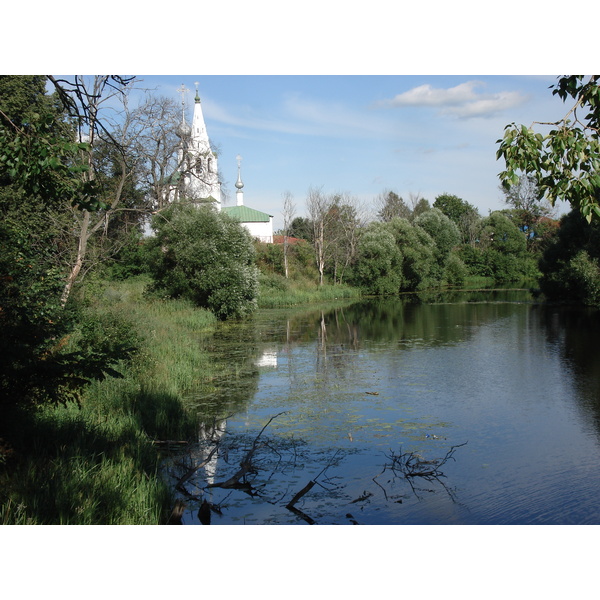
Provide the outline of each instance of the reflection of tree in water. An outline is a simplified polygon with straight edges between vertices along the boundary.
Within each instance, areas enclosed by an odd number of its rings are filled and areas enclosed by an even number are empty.
[[[514,312],[509,303],[523,299],[523,291],[497,290],[484,292],[456,292],[429,294],[426,299],[435,303],[425,303],[420,295],[412,294],[402,297],[369,299],[320,315],[320,330],[319,339],[322,346],[329,350],[357,350],[364,342],[398,341],[406,344],[423,343],[430,345],[444,345],[462,342],[470,337],[474,328],[510,315]],[[466,326],[456,327],[456,323],[465,323]]]
[[[210,338],[203,340],[204,349],[210,353],[211,370],[214,374],[210,379],[199,383],[198,387],[189,394],[186,400],[189,406],[196,410],[201,422],[210,422],[214,419],[246,410],[248,402],[258,390],[259,372],[257,365],[260,354],[258,334],[254,325],[250,320],[236,323],[220,323]]]
[[[198,449],[187,456],[185,460],[176,461],[170,472],[177,482],[175,486],[180,495],[176,507],[181,518],[185,507],[189,511],[188,521],[211,524],[213,514],[232,517],[242,508],[242,514],[252,514],[252,510],[258,510],[265,514],[264,507],[268,509],[263,519],[273,524],[288,522],[293,514],[301,521],[310,524],[336,522],[359,524],[355,516],[369,504],[371,498],[383,495],[385,502],[390,505],[402,504],[409,488],[420,502],[423,492],[430,494],[445,492],[453,504],[457,502],[454,490],[444,482],[446,476],[442,469],[448,461],[455,460],[454,451],[466,443],[448,447],[444,456],[427,459],[417,452],[390,452],[380,472],[374,464],[371,477],[364,480],[364,492],[349,494],[346,485],[350,478],[348,468],[359,454],[358,450],[337,448],[317,451],[301,439],[271,435],[267,430],[272,421],[283,413],[270,417],[259,432],[230,434],[226,432],[225,421],[215,422],[212,427],[204,427]],[[340,470],[342,461],[348,464]]]
[[[579,393],[574,396],[581,401],[580,407],[591,417],[600,435],[600,354],[598,342],[600,338],[600,311],[593,309],[587,309],[574,307],[540,306],[537,310],[539,326],[544,328],[547,341],[551,347],[558,348],[561,356],[568,364],[573,375],[573,382]]]

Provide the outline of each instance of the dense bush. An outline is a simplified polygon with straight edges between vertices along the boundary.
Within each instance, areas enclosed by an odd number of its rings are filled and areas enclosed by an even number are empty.
[[[469,273],[467,268],[463,261],[460,259],[459,255],[454,252],[451,252],[447,259],[445,265],[443,278],[448,285],[455,286],[463,285]]]
[[[245,228],[229,217],[210,208],[176,204],[158,215],[153,223],[156,235],[148,240],[148,256],[149,268],[154,280],[152,291],[162,293],[169,297],[189,299],[197,306],[210,309],[219,319],[243,316],[255,310],[258,291],[258,275],[255,263],[255,250],[250,235]]]
[[[511,220],[504,214],[500,212],[495,212],[481,221],[480,228],[475,245],[464,245],[459,249],[458,254],[469,270],[469,274],[475,276],[490,277],[499,282],[512,282],[537,276],[538,272],[535,258],[527,250],[527,244],[525,236]]]
[[[545,295],[551,300],[571,302],[578,304],[600,306],[600,226],[596,223],[588,224],[578,211],[572,211],[562,219],[558,233],[545,252],[540,262],[541,277],[540,286]]]
[[[442,277],[451,250],[461,242],[461,234],[456,224],[439,209],[434,208],[421,214],[414,220],[414,224],[424,229],[435,242],[435,249],[434,254],[437,262],[438,270],[438,277]]]
[[[397,294],[400,290],[402,282],[402,256],[396,244],[393,234],[385,224],[373,223],[364,233],[359,241],[357,260],[350,278],[351,283],[361,288],[365,294],[380,295]]]
[[[387,225],[393,236],[397,247],[402,255],[402,276],[401,291],[417,291],[432,287],[439,283],[439,273],[437,269],[436,252],[436,243],[427,232],[418,226],[413,226],[407,219],[394,218]]]

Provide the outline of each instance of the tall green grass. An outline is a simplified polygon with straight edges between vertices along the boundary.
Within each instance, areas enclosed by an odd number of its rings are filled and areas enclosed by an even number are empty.
[[[277,274],[268,274],[262,273],[260,279],[260,294],[258,298],[258,308],[279,308],[329,302],[340,299],[360,298],[360,289],[344,285],[333,285],[327,284],[320,286],[312,281],[301,279],[289,279]]]
[[[0,471],[0,524],[158,524],[167,521],[171,506],[171,493],[160,472],[160,455],[154,440],[192,440],[197,434],[197,418],[181,400],[187,391],[210,383],[214,375],[203,340],[216,321],[213,315],[184,302],[149,300],[143,294],[145,280],[137,279],[96,289],[92,299],[88,299],[85,313],[97,319],[119,319],[132,323],[139,350],[133,363],[115,365],[125,376],[93,382],[85,391],[80,408],[74,404],[56,407],[42,407],[32,412],[18,412],[14,414],[11,440],[15,454]],[[77,345],[77,331],[69,343]]]
[[[138,348],[133,360],[112,365],[124,376],[93,382],[86,388],[80,405],[45,406],[29,412],[18,411],[12,415],[11,442],[14,452],[0,467],[0,524],[163,524],[171,513],[172,493],[160,470],[161,456],[154,442],[158,440],[193,440],[197,434],[197,416],[183,399],[192,391],[197,397],[212,391],[223,376],[235,376],[235,364],[211,361],[210,340],[217,327],[223,327],[209,311],[200,309],[185,301],[152,299],[143,294],[148,281],[141,277],[117,283],[98,282],[86,289],[81,298],[83,307],[80,325],[69,339],[66,351],[76,350],[79,343],[92,343],[117,349],[124,335]],[[262,279],[260,305],[267,309],[358,297],[358,291],[344,286],[319,286],[302,281],[292,281],[273,275]],[[116,339],[112,347],[111,336]]]

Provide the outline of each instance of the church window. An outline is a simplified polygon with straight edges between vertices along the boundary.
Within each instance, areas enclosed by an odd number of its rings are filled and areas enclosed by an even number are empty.
[[[199,175],[202,173],[202,160],[201,158],[197,158],[195,168],[196,174]]]

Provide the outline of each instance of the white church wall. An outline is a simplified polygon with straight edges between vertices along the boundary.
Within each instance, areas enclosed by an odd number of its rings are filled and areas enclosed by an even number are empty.
[[[242,223],[248,230],[253,238],[256,238],[263,242],[269,243],[273,243],[273,228],[272,217],[269,222],[246,222]]]

